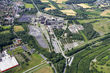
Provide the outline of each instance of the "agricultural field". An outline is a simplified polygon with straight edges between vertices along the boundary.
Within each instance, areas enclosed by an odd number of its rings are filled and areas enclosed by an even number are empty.
[[[92,24],[94,30],[97,32],[101,35],[102,35],[106,34],[110,32],[110,19],[108,18],[102,18],[98,19],[94,19],[80,20],[76,20],[81,24]]]
[[[100,19],[96,22],[92,24],[95,31],[99,32],[100,34],[101,35],[106,34],[110,32],[110,19],[107,18],[103,19],[104,18]]]
[[[33,72],[34,73],[53,73],[53,71],[51,67],[47,64],[44,65],[39,69]]]
[[[64,4],[58,4],[58,6],[60,9],[65,8],[66,8],[68,7]]]
[[[97,20],[101,20],[99,19],[89,19],[85,20],[76,20],[81,24],[83,24],[92,22]]]
[[[57,9],[52,5],[50,4],[48,5],[51,7],[43,9],[45,10],[45,11]]]
[[[0,34],[6,34],[10,33],[11,26],[0,26],[0,27],[2,31],[1,30]]]
[[[100,15],[103,16],[110,16],[110,9],[108,10],[103,11]]]
[[[87,4],[82,3],[80,4],[76,4],[84,8],[90,8],[92,7]]]
[[[54,1],[57,3],[64,3],[69,0],[51,0]]]
[[[34,8],[33,4],[25,3],[25,8]]]
[[[104,38],[101,40],[95,43],[96,44],[92,44],[88,46],[87,45],[84,49],[83,47],[83,50],[75,54],[75,58],[74,59],[71,67],[67,69],[67,73],[71,73],[72,72],[77,73],[98,73],[100,72],[95,72],[95,70],[92,71],[88,68],[90,68],[90,64],[93,59],[94,61],[94,57],[95,59],[98,55],[99,56],[103,55],[105,51],[109,50],[110,46],[110,44],[109,39],[110,41],[109,37],[110,39],[109,34],[107,38],[104,39]],[[101,42],[101,43],[100,43],[97,45],[96,43],[98,43],[99,42]],[[104,41],[102,40],[105,39],[104,40]],[[104,42],[102,42],[101,41],[103,41]],[[108,59],[107,57],[106,59]],[[68,71],[72,71],[70,72]]]
[[[0,34],[6,34],[11,32],[9,30],[5,30],[5,31],[0,32]]]
[[[93,62],[95,61],[91,62],[90,69],[93,70],[95,69],[100,72],[109,73],[110,71],[110,50],[108,50],[102,54],[101,55],[97,57],[95,62]]]
[[[62,12],[67,15],[74,16],[76,16],[77,13],[75,11],[71,10],[59,10]]]
[[[14,31],[17,32],[24,31],[24,28],[21,26],[14,26]]]
[[[43,61],[42,57],[39,54],[33,54],[33,55],[31,55],[31,60],[22,64],[22,66],[20,65],[10,70],[12,70],[12,73],[14,72],[14,73],[22,73],[27,70],[37,65],[39,65]],[[23,60],[24,58],[21,55],[17,55],[16,57],[21,57],[19,59]],[[20,62],[20,61],[19,61]],[[20,63],[21,64],[21,63]]]

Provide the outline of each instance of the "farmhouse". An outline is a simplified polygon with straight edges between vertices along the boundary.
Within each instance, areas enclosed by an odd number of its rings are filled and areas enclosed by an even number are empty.
[[[14,56],[9,56],[11,55],[7,54],[6,50],[1,53],[0,54],[0,71],[3,72],[8,70],[19,65],[17,61]]]

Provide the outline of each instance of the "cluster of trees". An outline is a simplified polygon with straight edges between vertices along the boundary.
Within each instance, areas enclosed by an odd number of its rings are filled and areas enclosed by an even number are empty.
[[[83,23],[83,24],[79,22],[76,20],[73,21],[77,24],[81,24],[84,28],[85,29],[81,31],[84,33],[88,40],[90,40],[100,36],[99,33],[94,30],[93,27],[92,23],[98,22],[96,21],[98,20],[87,23]],[[80,20],[82,20],[81,18]]]
[[[65,54],[69,56],[70,56],[80,51],[85,49],[87,47],[94,44],[95,43],[99,41],[103,41],[108,38],[109,38],[110,34],[107,35],[103,38],[97,39],[99,40],[94,40],[94,41],[81,46],[73,49],[70,51]],[[105,42],[104,43],[105,45]],[[108,43],[108,42],[107,41],[107,43]]]
[[[74,3],[74,4],[81,3],[92,3],[98,0],[69,0],[65,3],[69,4]]]
[[[69,31],[71,30],[67,29],[65,31],[62,29],[54,29],[54,31],[56,35],[58,38],[62,38],[62,35],[64,35],[64,33],[67,33],[67,39],[76,40],[84,40],[84,39],[81,34],[77,33],[73,33]]]
[[[7,33],[5,34],[0,34],[0,51],[2,51],[4,46],[6,46],[12,44],[14,42],[12,41],[16,36],[12,33]]]
[[[47,3],[43,3],[39,0],[33,0],[34,2],[37,6],[40,11],[45,11],[43,10],[47,7],[49,7]],[[27,12],[33,14],[31,13],[36,13],[37,11],[37,9],[33,9],[35,8],[31,9],[31,11],[26,10],[28,11],[24,11],[27,13]],[[27,3],[33,4],[31,0],[22,0]]]
[[[67,15],[63,13],[58,9],[53,9],[55,10],[49,10],[45,12],[45,13],[56,16],[60,17],[64,17],[64,19]]]
[[[4,46],[6,46],[12,44],[14,42],[12,40],[16,37],[12,32],[12,28],[10,27],[11,28],[6,28],[0,27],[0,51],[2,51]],[[4,31],[9,31],[9,33],[5,33],[6,32]],[[5,32],[3,33],[1,32]]]
[[[28,32],[29,32],[28,25],[24,24],[22,24],[23,27],[25,31],[19,32],[17,32],[17,35],[21,38],[23,42],[28,44],[31,48],[35,48],[37,52],[38,51],[40,53],[41,53],[46,57],[47,57],[49,61],[50,61],[54,64],[57,69],[58,73],[62,73],[65,65],[65,61],[64,57],[60,54],[56,54],[55,52],[50,52],[52,53],[48,52],[48,50],[41,47],[33,36],[29,35]]]
[[[37,6],[40,11],[44,11],[45,8],[50,6],[47,5],[49,4],[47,3],[43,3],[39,0],[33,0],[34,2]]]
[[[32,1],[30,0],[22,0],[27,3],[32,3]]]
[[[92,45],[94,44],[89,45],[84,48],[85,50],[82,51],[76,54],[71,66],[69,67],[68,65],[67,70],[67,72],[65,73],[93,73],[93,69],[92,71],[89,70],[90,64],[91,61],[98,55],[110,48],[110,41],[109,43],[110,39],[109,40],[110,36],[108,34],[109,37],[106,38],[105,36],[104,39],[97,40],[100,41],[106,40],[107,43],[101,42],[103,43],[99,44],[101,45],[95,48],[92,48]],[[96,70],[94,71],[98,73]]]
[[[50,3],[58,9],[60,9],[57,3],[51,0],[49,0]]]
[[[81,24],[84,26],[84,30],[83,31],[85,34],[88,40],[91,40],[92,39],[100,36],[99,33],[96,32],[93,28],[92,24],[91,23],[87,23],[85,24]]]
[[[1,27],[3,26],[0,26],[0,32],[8,30],[11,31],[12,26],[11,28],[9,25],[9,28],[5,28],[5,26]],[[7,25],[6,27],[8,27]]]

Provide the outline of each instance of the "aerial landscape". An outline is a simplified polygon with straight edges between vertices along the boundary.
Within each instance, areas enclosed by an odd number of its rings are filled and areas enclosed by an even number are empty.
[[[0,73],[110,73],[110,0],[0,0]]]

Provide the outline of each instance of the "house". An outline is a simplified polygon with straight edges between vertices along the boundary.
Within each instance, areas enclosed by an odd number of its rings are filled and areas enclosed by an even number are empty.
[[[17,46],[21,44],[22,43],[21,39],[16,38],[13,42],[15,46],[16,45]]]

